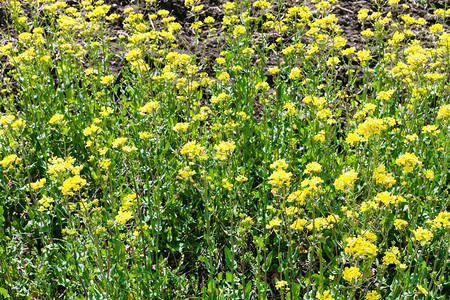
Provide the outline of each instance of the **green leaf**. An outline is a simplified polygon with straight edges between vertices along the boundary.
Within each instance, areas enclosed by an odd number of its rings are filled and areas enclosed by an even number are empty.
[[[225,255],[226,263],[228,267],[230,270],[234,270],[235,265],[235,261],[234,263],[231,252],[229,248],[227,247],[225,247]]]
[[[248,299],[249,298],[252,286],[252,282],[250,281],[246,284],[245,293],[245,299]]]
[[[270,268],[273,255],[273,251],[271,251],[268,255],[266,259],[266,261],[263,266],[264,273],[265,271],[266,273],[269,269]]]
[[[9,295],[8,294],[7,290],[4,288],[0,288],[0,295],[2,295],[5,299],[8,298]]]
[[[232,282],[233,275],[231,274],[233,273],[227,272],[226,275],[226,280],[228,283]]]

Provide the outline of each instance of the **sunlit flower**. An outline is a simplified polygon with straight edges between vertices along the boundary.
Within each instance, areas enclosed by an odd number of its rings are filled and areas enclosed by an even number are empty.
[[[345,267],[344,271],[344,275],[343,278],[348,281],[350,282],[355,279],[356,279],[361,276],[360,269],[357,267]]]
[[[346,192],[353,189],[354,183],[357,179],[358,173],[356,172],[352,169],[342,174],[339,178],[335,180],[334,184],[335,188],[344,192]]]

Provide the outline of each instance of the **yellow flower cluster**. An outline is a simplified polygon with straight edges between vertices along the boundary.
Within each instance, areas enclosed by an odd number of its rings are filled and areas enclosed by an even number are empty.
[[[325,290],[324,292],[323,290],[323,293],[318,292],[317,295],[317,299],[320,300],[335,300],[334,296],[333,298],[331,292],[329,290]]]
[[[334,227],[334,224],[339,222],[340,221],[340,217],[336,214],[332,214],[326,217],[327,218],[323,217],[315,218],[315,219],[311,221],[311,223],[306,226],[307,229],[311,231],[315,231],[320,232],[324,230],[325,229],[330,229]]]
[[[378,300],[382,297],[381,296],[377,291],[371,291],[367,293],[365,297],[365,300]],[[390,2],[393,0],[388,1]],[[399,0],[394,0],[397,1]]]
[[[274,227],[280,226],[282,223],[282,221],[277,217],[276,217],[268,222],[270,223],[266,225],[266,229],[272,229]]]
[[[378,168],[374,170],[372,178],[375,179],[376,183],[378,184],[385,185],[389,187],[392,187],[396,182],[395,178],[393,177],[392,173],[387,173],[385,168],[384,164],[381,164]]]
[[[55,125],[66,125],[68,121],[64,120],[64,115],[59,113],[57,113],[53,115],[49,122],[50,124]]]
[[[208,157],[205,151],[205,147],[202,146],[193,141],[186,143],[182,148],[180,152],[183,155],[187,154],[189,159],[197,158],[200,160],[204,160]]]
[[[83,168],[83,165],[77,166],[72,165],[75,163],[76,159],[70,156],[65,159],[56,157],[48,159],[50,164],[48,167],[47,173],[52,175],[56,177],[64,175],[65,173],[70,171],[73,175],[78,175]]]
[[[155,101],[151,101],[147,103],[142,107],[139,110],[140,115],[144,116],[151,113],[158,111],[159,107],[159,102]]]
[[[307,222],[307,220],[305,219],[296,219],[290,226],[290,228],[295,230],[302,231],[304,228]]]
[[[234,142],[229,142],[221,141],[219,144],[214,146],[214,148],[217,152],[216,153],[216,158],[223,161],[227,159],[234,151],[236,147]]]
[[[396,163],[398,166],[402,166],[405,173],[410,173],[416,165],[422,166],[420,165],[423,164],[419,161],[418,157],[416,157],[414,153],[407,153],[403,154],[396,159]]]
[[[339,178],[335,180],[334,185],[336,189],[341,191],[343,192],[347,192],[351,190],[353,190],[354,184],[357,178],[358,175],[359,174],[352,169],[342,174]]]
[[[449,105],[445,105],[440,108],[437,115],[437,119],[442,119],[449,118],[450,116],[450,103]]]
[[[291,180],[292,174],[291,172],[287,172],[281,169],[277,169],[270,175],[269,180],[269,184],[275,187],[289,186]]]
[[[137,195],[133,193],[125,196],[122,201],[122,205],[119,210],[118,214],[115,218],[116,223],[120,225],[124,224],[133,218],[133,214],[130,210],[135,203],[137,203]]]
[[[415,230],[412,230],[413,236],[413,240],[418,241],[423,245],[429,244],[430,242],[433,237],[433,233],[429,230],[422,227],[420,227]]]
[[[43,195],[41,199],[38,202],[40,205],[39,211],[44,211],[45,209],[52,210],[53,208],[52,202],[53,203],[54,203],[54,199],[45,195]]]
[[[392,247],[387,251],[386,251],[384,256],[383,259],[383,265],[389,265],[391,264],[400,265],[401,263],[398,258],[399,250],[397,247]]]
[[[349,254],[356,258],[363,258],[361,259],[369,258],[373,257],[377,255],[378,250],[375,244],[370,240],[363,236],[358,236],[360,237],[349,238],[348,237],[346,241],[347,245],[344,251],[345,251],[346,254]]]
[[[304,174],[308,174],[312,172],[316,172],[317,173],[321,172],[322,168],[322,165],[316,162],[312,162],[308,164],[307,164],[305,169]]]
[[[353,280],[354,280],[358,279],[361,275],[360,269],[357,267],[345,267],[344,271],[344,275],[343,278],[348,281],[350,282]]]
[[[408,222],[402,219],[395,219],[394,222],[394,226],[396,230],[401,230],[405,228],[408,224]]]
[[[92,135],[102,132],[102,129],[94,124],[92,124],[92,125],[84,129],[83,132],[84,136],[91,136],[92,139]]]
[[[87,184],[87,181],[79,176],[80,175],[76,175],[74,176],[69,178],[64,181],[62,186],[58,188],[62,191],[63,195],[68,195],[72,196],[84,186]]]
[[[438,229],[450,227],[450,212],[444,211],[445,212],[440,212],[436,218],[432,220],[429,220],[428,224],[429,223],[430,223],[432,227],[432,229]]]
[[[191,169],[189,166],[188,166],[181,168],[178,172],[179,176],[178,174],[177,179],[184,179],[184,180],[188,179],[192,176],[196,174],[196,171]]]
[[[37,180],[37,181],[30,184],[31,188],[34,190],[39,189],[43,187],[44,187],[45,183],[46,183],[46,179],[45,178],[41,178],[43,179]]]
[[[14,164],[19,164],[21,161],[16,154],[12,154],[5,157],[0,161],[0,166],[1,164],[4,169],[12,169]]]
[[[394,204],[394,205],[399,203],[406,202],[406,200],[404,197],[400,196],[396,196],[394,195],[390,192],[385,191],[380,193],[375,196],[375,200],[378,204],[380,202],[387,206],[390,204]]]

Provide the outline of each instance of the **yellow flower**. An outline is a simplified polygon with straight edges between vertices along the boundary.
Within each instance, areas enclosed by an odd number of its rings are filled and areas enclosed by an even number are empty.
[[[438,134],[439,134],[440,130],[437,129],[439,128],[435,125],[427,125],[422,128],[422,133],[427,134],[425,133],[430,133],[434,136]]]
[[[379,300],[381,298],[380,294],[376,291],[370,291],[372,292],[368,292],[365,297],[365,300]]]
[[[235,179],[237,182],[242,182],[240,183],[247,181],[248,179],[248,178],[242,175],[237,176]]]
[[[221,81],[224,81],[225,82],[229,80],[230,79],[230,75],[226,72],[222,72],[217,78]]]
[[[122,150],[127,153],[130,153],[135,151],[139,149],[138,148],[134,146],[133,146],[126,145],[122,147]]]
[[[355,279],[356,279],[361,276],[360,269],[357,267],[349,267],[351,268],[345,267],[344,274],[343,278],[346,280],[350,282]]]
[[[83,167],[81,166],[76,167],[72,164],[76,161],[75,158],[69,157],[65,159],[56,157],[49,159],[50,165],[48,169],[47,173],[58,176],[67,171],[71,171],[74,175],[80,174],[79,173]]]
[[[139,138],[143,139],[147,139],[151,137],[152,136],[151,133],[150,133],[146,131],[144,132],[140,132],[138,133],[139,137]]]
[[[101,113],[100,111],[101,116],[106,117],[107,117],[111,114],[113,113],[113,109],[110,107],[102,106],[101,109]]]
[[[216,21],[215,20],[213,17],[209,16],[205,18],[203,22],[206,24],[210,24]]]
[[[1,164],[4,169],[11,168],[15,162],[16,164],[20,162],[20,160],[17,155],[13,154],[8,156],[7,156],[0,161],[0,166]]]
[[[235,38],[240,35],[242,35],[246,33],[246,29],[245,27],[241,25],[237,25],[234,29],[233,31],[233,35]]]
[[[35,182],[30,184],[31,188],[34,190],[44,187],[45,183],[46,183],[46,179],[45,178],[41,178],[43,179],[38,180]]]
[[[438,216],[434,219],[427,222],[430,223],[433,229],[444,228],[449,227],[450,225],[450,212],[444,211],[445,212],[440,212]]]
[[[345,141],[352,146],[354,146],[355,143],[361,141],[362,139],[362,138],[359,134],[355,133],[349,133]]]
[[[356,54],[358,58],[361,63],[362,66],[365,66],[368,61],[372,59],[372,57],[369,50],[362,50],[357,52],[356,53]]]
[[[144,116],[147,114],[152,113],[158,111],[159,107],[159,103],[156,101],[151,101],[147,103],[146,103],[143,107],[139,108],[139,111],[140,115]]]
[[[394,222],[395,229],[398,230],[404,229],[408,224],[408,222],[402,219],[395,219]]]
[[[79,176],[80,175],[76,175],[64,181],[62,186],[58,188],[62,191],[63,195],[75,195],[74,191],[75,192],[76,192],[86,185],[87,181]]]
[[[273,6],[270,3],[270,2],[263,0],[258,0],[253,3],[253,7],[258,7],[262,9],[269,9]]]
[[[301,71],[298,67],[294,67],[291,71],[289,77],[292,80],[297,80],[300,76]]]
[[[112,144],[112,148],[116,149],[119,148],[119,147],[124,145],[128,140],[128,138],[124,137],[119,137],[114,140]]]
[[[346,241],[347,245],[344,251],[347,254],[349,254],[356,258],[369,258],[377,255],[378,250],[375,244],[374,244],[365,237],[359,236],[360,237],[352,238],[347,238]]]
[[[111,160],[107,159],[103,160],[100,160],[99,163],[99,167],[104,170],[108,169],[111,163]]]
[[[287,169],[289,165],[286,163],[285,159],[280,159],[271,164],[270,167],[271,169],[282,170]]]
[[[318,292],[317,295],[317,299],[320,300],[335,300],[334,296],[333,298],[329,290],[324,290],[322,294]]]
[[[67,121],[64,121],[64,116],[63,114],[55,113],[57,114],[53,115],[49,122],[50,124],[55,125],[67,124]]]
[[[288,173],[281,169],[277,169],[270,175],[269,180],[269,184],[276,187],[281,187],[284,185],[289,186],[292,175],[292,173]]]
[[[110,76],[103,76],[99,79],[102,79],[100,80],[101,84],[106,85],[108,85],[112,83],[114,79],[114,76],[112,75],[108,75]]]
[[[387,206],[390,204],[395,204],[407,201],[401,196],[396,196],[394,195],[390,192],[385,191],[377,194],[374,200],[378,203],[380,202]]]
[[[432,179],[434,176],[434,172],[431,170],[425,170],[424,173],[425,173],[425,177],[428,179]]]
[[[420,293],[426,296],[428,295],[428,291],[421,285],[418,285],[417,288]]]
[[[392,247],[392,248],[388,250],[385,254],[383,258],[383,265],[388,265],[392,264],[399,265],[401,264],[397,256],[399,253],[399,249],[396,247]]]
[[[430,29],[430,33],[439,33],[443,31],[443,27],[442,25],[438,23],[439,24],[435,24],[431,26],[430,25],[429,31]]]
[[[185,179],[185,180],[196,174],[196,172],[195,170],[191,170],[189,166],[185,166],[187,167],[181,168],[178,172],[179,176],[177,176],[177,179]]]
[[[222,57],[220,57],[216,58],[216,60],[217,64],[222,65],[227,61]]]
[[[325,140],[325,131],[323,130],[321,130],[318,134],[314,135],[313,139],[316,141],[319,141],[323,143]]]
[[[266,229],[271,229],[276,226],[280,226],[282,223],[282,221],[277,217],[276,217],[270,221],[269,220],[269,224],[266,225]]]
[[[403,166],[403,170],[407,173],[410,173],[413,169],[415,165],[417,165],[421,166],[421,163],[414,153],[406,153],[397,158],[396,160],[396,164],[399,166]]]
[[[321,172],[323,166],[316,162],[310,162],[306,167],[306,171],[305,169],[304,174],[309,174],[310,172],[314,172],[318,173]]]
[[[375,179],[376,183],[379,184],[385,185],[389,187],[392,187],[395,183],[396,181],[392,174],[393,173],[388,173],[386,172],[384,164],[382,164],[375,170],[374,170],[372,178]]]
[[[227,159],[230,154],[233,153],[236,147],[234,142],[226,142],[222,141],[217,145],[214,146],[214,148],[217,152],[216,154],[216,158],[223,161]]]
[[[128,211],[124,211],[120,210],[118,215],[115,218],[116,223],[120,225],[123,224],[124,224],[128,221],[133,218],[133,216],[132,212]]]
[[[223,7],[227,10],[231,10],[235,7],[235,3],[231,2],[226,2],[224,5],[223,3]]]
[[[307,220],[303,219],[298,219],[294,221],[290,226],[290,228],[295,230],[302,231],[307,222]]]
[[[326,61],[326,65],[329,66],[335,66],[339,64],[340,63],[340,59],[337,57],[331,57]]]
[[[203,160],[207,158],[207,156],[205,152],[205,147],[202,146],[193,141],[186,143],[183,147],[180,152],[182,155],[187,154],[189,158],[190,159],[194,159],[192,158],[196,157],[201,160]]]
[[[173,131],[178,132],[186,132],[189,126],[189,123],[179,123],[175,124],[172,128]]]
[[[84,136],[89,136],[98,133],[102,132],[102,129],[94,124],[92,124],[92,125],[84,129],[83,132]]]
[[[413,236],[414,234],[413,240],[418,241],[423,245],[429,244],[431,240],[433,237],[433,233],[429,230],[422,228],[424,227],[420,227],[415,230],[412,230]]]
[[[338,215],[334,214],[330,215],[325,218],[321,217],[314,219],[311,223],[306,226],[307,229],[311,231],[315,231],[320,232],[325,229],[330,229],[334,227],[334,223],[339,223],[340,219]]]
[[[450,103],[449,105],[445,105],[440,108],[437,115],[437,119],[447,118],[450,117]]]
[[[351,48],[348,48],[342,51],[342,54],[346,56],[348,56],[354,53],[357,50],[353,47],[349,47]]]
[[[357,179],[358,173],[351,169],[343,174],[337,179],[335,180],[334,184],[335,188],[344,192],[346,192],[353,189],[355,180]]]
[[[289,284],[286,281],[282,280],[278,281],[277,281],[275,285],[276,288],[279,289],[280,289],[287,286]]]
[[[0,118],[0,125],[7,125],[12,123],[16,118],[15,116],[11,115],[6,115]]]
[[[233,184],[231,183],[226,179],[222,179],[222,187],[228,190],[229,191],[231,191],[233,187]]]
[[[275,66],[276,67],[272,67],[267,70],[273,75],[278,74],[280,71],[279,67]]]

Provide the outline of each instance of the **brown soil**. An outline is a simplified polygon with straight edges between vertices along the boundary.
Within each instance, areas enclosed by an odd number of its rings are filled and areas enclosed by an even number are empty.
[[[377,9],[376,5],[373,1],[369,0],[354,1],[350,0],[339,0],[332,13],[335,14],[343,31],[343,36],[348,40],[347,45],[354,47],[359,50],[363,48],[364,44],[360,34],[361,29],[361,25],[357,20],[357,14],[360,9],[366,8],[376,11]],[[179,39],[181,48],[188,52],[195,52],[194,41],[194,34],[190,26],[194,19],[193,15],[189,12],[184,4],[184,0],[160,0],[156,2],[159,9],[165,9],[169,11],[183,27],[180,32]],[[215,59],[219,56],[219,52],[226,49],[223,38],[219,37],[212,37],[207,38],[208,33],[205,29],[200,35],[199,46],[197,50],[199,57],[199,62],[207,58],[207,62],[204,70],[211,76],[215,76],[212,66],[215,64]],[[420,4],[413,0],[401,1],[400,5],[405,4],[409,6],[407,13],[416,18],[421,17],[427,21],[427,27],[433,25],[435,21],[433,14],[434,9],[447,7],[448,0],[429,0]],[[111,5],[110,13],[116,13],[122,16],[114,23],[111,34],[113,37],[125,33],[122,22],[124,18],[123,13],[124,9],[128,7],[136,7],[136,1],[130,0],[105,0],[106,4]],[[217,21],[211,25],[217,29],[219,34],[221,30],[221,24],[224,14],[223,4],[228,0],[202,0],[201,3],[205,6],[203,17],[210,16]],[[7,35],[7,13],[0,7],[0,46],[10,41],[5,38]],[[112,68],[114,73],[118,74],[125,63],[116,57],[111,63]],[[429,35],[424,28],[422,32],[416,32],[426,43],[429,39]],[[292,0],[286,0],[282,5],[287,8],[292,7],[296,2]],[[149,10],[145,10],[145,1],[140,1],[140,9],[143,11],[145,16],[149,14]],[[258,37],[258,33],[254,33],[254,44],[257,45],[262,42]],[[71,0],[67,0],[68,5],[76,6],[79,1]],[[313,11],[313,6],[309,0],[305,2]],[[271,10],[275,12],[280,9],[276,4]],[[274,58],[268,57],[269,67],[271,62],[275,62]],[[446,25],[450,25],[450,20],[448,20]],[[29,11],[25,5],[25,12]],[[266,74],[271,81],[270,74]]]

